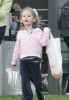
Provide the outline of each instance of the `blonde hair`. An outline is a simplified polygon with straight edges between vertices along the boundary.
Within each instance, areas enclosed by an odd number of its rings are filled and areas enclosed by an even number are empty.
[[[21,20],[23,11],[28,10],[30,11],[32,15],[36,20],[35,23],[34,21],[32,27],[35,28],[40,27],[43,23],[39,20],[41,20],[41,17],[39,16],[37,11],[35,10],[37,9],[33,9],[30,7],[25,7],[25,8],[21,10],[20,14],[20,18]],[[23,28],[24,24],[23,26],[23,23],[21,23],[21,27],[19,28]]]

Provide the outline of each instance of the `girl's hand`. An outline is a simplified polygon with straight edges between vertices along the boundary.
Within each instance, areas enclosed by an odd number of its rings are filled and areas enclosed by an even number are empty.
[[[15,68],[16,68],[16,64],[12,64],[12,67]]]

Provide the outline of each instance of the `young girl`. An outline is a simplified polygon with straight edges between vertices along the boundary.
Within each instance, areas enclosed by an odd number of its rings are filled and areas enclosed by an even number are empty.
[[[30,80],[32,81],[35,86],[36,90],[36,92],[38,100],[44,100],[42,93],[41,94],[42,88],[42,82],[41,75],[40,66],[42,55],[42,47],[47,45],[49,38],[50,28],[46,27],[45,27],[43,31],[39,28],[39,22],[40,24],[38,13],[36,10],[29,7],[24,8],[21,12],[20,21],[22,25],[21,24],[21,28],[20,30],[17,34],[17,39],[15,44],[14,53],[13,51],[12,66],[15,67],[16,67],[16,62],[19,56],[20,58],[20,72],[21,76],[22,88],[22,100],[32,100],[33,98],[33,94],[31,89]]]

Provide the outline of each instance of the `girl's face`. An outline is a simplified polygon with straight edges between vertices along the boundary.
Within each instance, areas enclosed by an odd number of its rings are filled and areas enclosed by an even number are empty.
[[[36,20],[33,16],[31,12],[32,11],[26,10],[24,11],[23,11],[21,20],[21,24],[22,22],[24,26],[32,26],[33,22],[37,21]]]

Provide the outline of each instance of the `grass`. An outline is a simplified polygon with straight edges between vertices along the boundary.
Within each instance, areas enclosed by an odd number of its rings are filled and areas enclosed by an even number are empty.
[[[69,96],[63,95],[44,95],[45,100],[69,100]],[[0,96],[0,100],[22,100],[21,97],[22,96]],[[33,100],[37,100],[37,97],[35,95]]]

